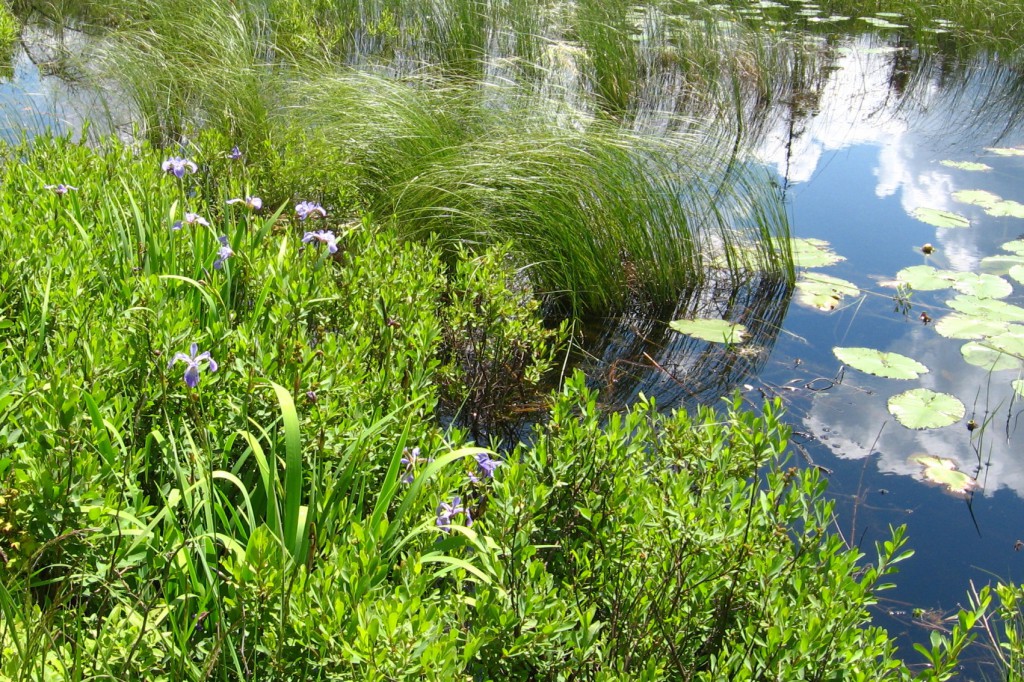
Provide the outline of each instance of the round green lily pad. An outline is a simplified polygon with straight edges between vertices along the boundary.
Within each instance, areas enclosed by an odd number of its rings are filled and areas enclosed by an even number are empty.
[[[1019,264],[1010,268],[1009,272],[1009,276],[1018,282],[1024,284],[1024,264]]]
[[[1013,286],[1003,278],[993,274],[960,273],[953,284],[953,288],[960,293],[987,299],[1000,299],[1009,296],[1013,291]]]
[[[964,405],[953,395],[938,393],[926,388],[916,388],[889,398],[887,404],[889,412],[902,424],[908,428],[917,429],[938,428],[952,424],[962,419],[965,413]]]
[[[1006,303],[1002,301],[966,295],[960,295],[946,302],[949,307],[974,318],[997,321],[1016,322],[1024,322],[1024,308]]]
[[[956,312],[944,316],[937,321],[934,326],[937,333],[946,338],[959,339],[978,339],[992,336],[1009,330],[1011,324],[1005,321],[981,319],[962,313]]]
[[[891,22],[886,19],[879,17],[861,17],[861,20],[872,25],[876,28],[883,29],[890,29],[905,28],[905,25]]]
[[[834,310],[842,299],[847,296],[856,296],[860,294],[859,288],[849,281],[818,273],[807,273],[801,277],[796,286],[796,301],[801,304],[825,311]]]
[[[910,456],[910,461],[922,465],[924,478],[929,481],[945,487],[947,491],[956,494],[964,494],[978,487],[977,482],[966,474],[958,470],[955,463],[951,459],[922,454]]]
[[[980,341],[970,341],[961,347],[961,354],[966,362],[989,371],[1020,370],[1024,368],[1024,363],[1017,357],[1008,353],[992,343],[992,339],[984,339]]]
[[[829,243],[823,240],[814,238],[794,238],[790,240],[794,262],[797,267],[812,268],[829,266],[846,259],[831,250]]]
[[[1014,328],[993,336],[987,341],[991,346],[1000,351],[1018,358],[1024,360],[1024,333],[1019,325],[1014,325]]]
[[[886,378],[901,379],[916,379],[921,374],[929,371],[926,366],[911,358],[895,353],[860,347],[835,347],[833,352],[839,360],[849,366],[866,373]]]
[[[984,208],[988,208],[997,204],[1002,201],[1002,198],[991,192],[983,190],[960,190],[952,193],[952,198],[958,202],[976,205]]]
[[[1018,255],[1024,256],[1024,239],[1016,239],[1007,242],[1001,245],[1002,249]]]
[[[1001,254],[983,258],[980,263],[981,269],[992,274],[1006,274],[1013,266],[1024,264],[1024,255],[1016,254]]]
[[[932,291],[950,288],[959,274],[949,270],[941,270],[928,265],[916,265],[904,268],[896,274],[896,281],[907,285],[916,291]]]
[[[939,162],[945,166],[967,171],[979,171],[983,172],[992,170],[992,167],[984,163],[979,162],[944,160]]]
[[[748,334],[745,326],[738,323],[732,323],[720,319],[697,318],[676,320],[669,323],[671,329],[709,342],[733,344],[740,343],[745,340]]]
[[[962,228],[970,226],[970,220],[959,214],[952,212],[933,208],[921,207],[914,210],[911,215],[918,220],[937,227],[948,228]]]
[[[1002,148],[986,147],[985,150],[1000,156],[1024,156],[1024,148]]]
[[[1024,218],[1024,205],[1019,202],[1011,200],[1003,200],[985,208],[986,214],[996,217],[1009,217]]]

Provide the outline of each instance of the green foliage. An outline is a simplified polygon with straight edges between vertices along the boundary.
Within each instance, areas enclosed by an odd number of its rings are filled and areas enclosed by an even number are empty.
[[[895,563],[907,557],[901,529],[881,548],[872,568],[859,572],[856,555],[829,533],[830,507],[821,497],[825,485],[816,472],[785,469],[781,457],[788,434],[771,409],[761,419],[732,405],[725,418],[705,409],[693,419],[682,412],[662,420],[649,401],[639,404],[625,416],[613,415],[605,423],[593,396],[576,379],[553,408],[552,421],[539,435],[534,447],[519,453],[523,465],[508,468],[498,479],[486,515],[497,542],[523,568],[540,558],[557,583],[574,594],[575,607],[601,626],[594,647],[602,654],[579,662],[575,670],[597,672],[609,660],[628,678],[648,675],[678,679],[897,679],[901,674],[886,634],[869,626],[868,607]],[[512,673],[507,655],[486,673],[498,678]],[[523,583],[511,583],[508,591],[527,589]]]
[[[11,10],[10,6],[6,2],[0,2],[0,54],[5,62],[10,61],[11,54],[20,34],[20,23]]]
[[[510,248],[506,246],[489,250],[475,259],[461,253],[440,313],[444,328],[442,354],[447,363],[439,377],[443,401],[459,422],[465,424],[478,442],[486,442],[486,436],[508,434],[523,423],[530,405],[538,400],[538,387],[545,374],[551,370],[558,348],[565,340],[565,323],[558,329],[547,329],[539,315],[539,303],[530,288],[526,276],[512,267]]]

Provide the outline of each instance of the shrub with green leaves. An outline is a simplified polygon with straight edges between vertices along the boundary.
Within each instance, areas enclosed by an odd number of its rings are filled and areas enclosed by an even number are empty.
[[[538,387],[542,379],[552,368],[555,354],[564,342],[566,326],[548,329],[539,315],[540,305],[525,274],[515,268],[510,245],[500,245],[474,257],[463,249],[458,252],[454,272],[438,313],[443,325],[442,357],[447,361],[439,377],[442,402],[458,423],[466,425],[476,442],[485,442],[488,436],[509,436],[520,426],[539,400]]]

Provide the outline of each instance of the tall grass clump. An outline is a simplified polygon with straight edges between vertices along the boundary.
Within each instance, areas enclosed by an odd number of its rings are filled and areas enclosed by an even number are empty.
[[[732,149],[695,135],[655,138],[625,131],[617,125],[579,117],[567,111],[562,122],[529,97],[497,111],[481,104],[476,92],[419,89],[377,77],[360,75],[317,78],[315,87],[306,87],[297,111],[331,144],[349,143],[365,200],[376,214],[394,215],[407,233],[422,236],[437,233],[443,241],[488,244],[512,242],[517,262],[541,293],[561,298],[577,311],[598,311],[621,305],[634,294],[669,301],[687,287],[698,285],[713,267],[733,266],[737,278],[756,270],[791,277],[789,255],[771,238],[787,234],[786,218],[767,176],[731,157]]]
[[[483,58],[503,40],[486,25],[483,3],[463,2],[442,22],[428,23],[446,36],[425,43],[451,46],[450,55],[436,58],[452,67],[421,78],[394,78],[344,68],[276,48],[274,6],[208,5],[198,12],[175,0],[147,0],[140,15],[114,33],[105,54],[139,110],[148,136],[155,142],[180,144],[199,128],[212,129],[245,152],[255,164],[253,175],[277,202],[303,192],[345,206],[356,188],[361,203],[382,219],[395,215],[404,234],[425,237],[436,231],[443,244],[513,245],[515,258],[540,292],[577,311],[604,311],[637,296],[666,301],[699,284],[713,267],[732,267],[738,279],[754,270],[792,278],[788,254],[775,248],[788,227],[768,177],[745,164],[737,140],[720,145],[721,130],[666,114],[689,133],[647,135],[620,115],[635,98],[639,52],[622,63],[611,49],[621,28],[637,19],[625,5],[602,9],[592,2],[580,8],[574,29],[582,43],[592,46],[588,71],[592,92],[611,119],[606,121],[550,98],[536,85],[484,85]],[[319,173],[323,183],[298,182],[288,174],[297,167]],[[653,47],[627,41],[620,46],[629,53]],[[373,16],[385,20],[385,7]]]

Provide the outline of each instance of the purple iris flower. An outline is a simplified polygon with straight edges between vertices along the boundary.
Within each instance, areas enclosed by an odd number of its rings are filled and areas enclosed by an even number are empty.
[[[184,381],[191,388],[196,388],[199,382],[200,366],[200,362],[206,360],[209,371],[213,372],[217,371],[218,367],[217,363],[213,359],[208,350],[198,354],[198,344],[193,342],[190,346],[190,354],[180,353],[176,353],[168,365],[169,370],[179,361],[185,362],[187,366],[184,375]]]
[[[326,210],[318,203],[304,201],[297,204],[295,208],[296,215],[301,222],[314,215],[319,215],[322,219],[327,216]]]
[[[186,224],[191,226],[197,224],[206,227],[210,225],[208,221],[197,214],[196,213],[186,212],[183,220],[176,221],[172,226],[172,230],[180,230]]]
[[[192,161],[182,157],[171,157],[162,163],[162,169],[165,173],[174,175],[178,178],[182,178],[187,173],[195,173],[198,169],[197,165]]]
[[[263,206],[261,197],[251,196],[250,197],[229,199],[225,202],[229,205],[239,204],[240,203],[245,205],[249,209],[255,211],[260,211]]]
[[[338,248],[335,234],[331,231],[324,230],[306,232],[302,239],[302,243],[310,243],[317,242],[321,244],[326,244],[328,249],[329,253],[333,254],[337,252]]]
[[[415,477],[415,470],[418,465],[432,461],[432,459],[427,459],[420,456],[421,452],[420,447],[414,447],[410,452],[407,447],[403,451],[403,456],[400,461],[405,467],[405,473],[401,479],[404,484],[411,484]]]
[[[501,461],[499,460],[491,459],[487,453],[478,453],[476,456],[477,465],[482,475],[486,478],[493,478],[494,472],[497,467],[501,465]]]
[[[242,159],[243,155],[241,151],[237,145],[232,147],[232,151],[228,154],[228,158],[232,160],[238,160]]]
[[[218,251],[218,256],[213,265],[214,268],[218,270],[222,269],[226,260],[234,255],[234,251],[230,247],[228,239],[226,235],[221,235],[218,239],[221,245]]]
[[[79,188],[61,183],[56,185],[45,185],[45,189],[51,190],[58,196],[63,196],[72,190],[77,191]]]
[[[452,503],[442,502],[437,506],[437,516],[436,525],[445,533],[450,532],[450,526],[453,519],[456,515],[461,514],[465,517],[467,527],[472,525],[472,519],[469,509],[462,505],[461,497],[456,495],[452,499]]]

